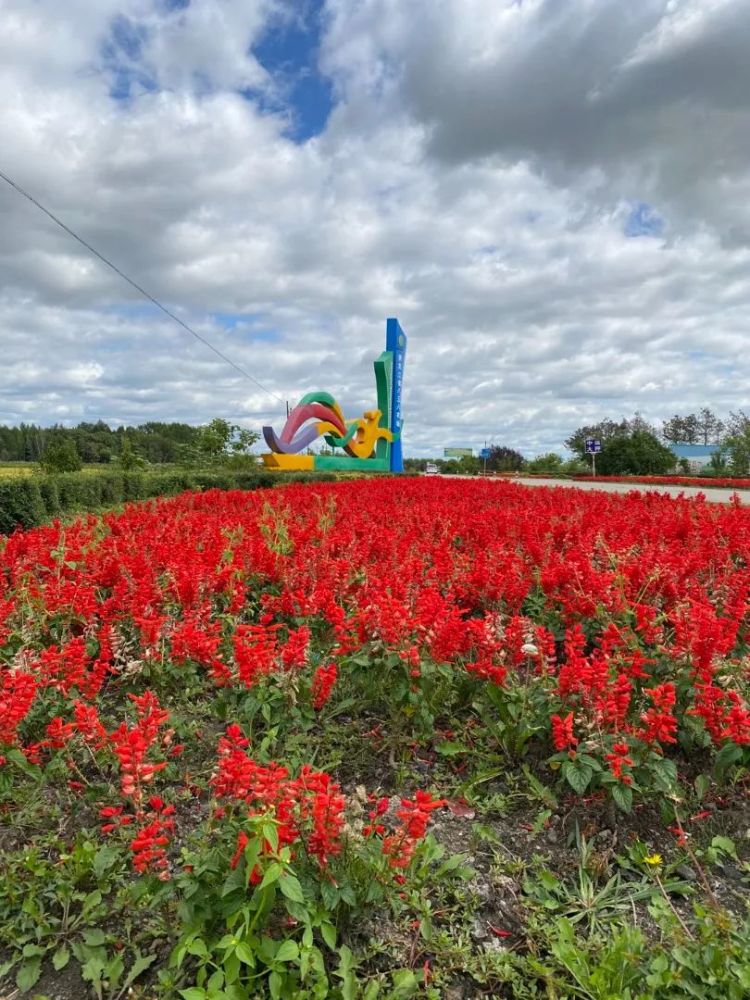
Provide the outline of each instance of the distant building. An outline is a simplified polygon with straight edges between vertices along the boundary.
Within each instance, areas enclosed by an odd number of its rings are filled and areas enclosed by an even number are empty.
[[[710,462],[713,455],[719,450],[719,446],[715,445],[673,444],[669,444],[668,446],[675,456],[678,462],[682,459],[687,460],[690,470],[698,472],[705,468]]]

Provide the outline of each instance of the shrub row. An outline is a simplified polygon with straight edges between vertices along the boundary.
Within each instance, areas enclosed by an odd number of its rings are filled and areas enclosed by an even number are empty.
[[[9,533],[19,526],[27,529],[66,512],[89,511],[126,502],[179,493],[187,490],[230,489],[252,490],[295,481],[331,481],[337,477],[332,473],[274,473],[259,469],[247,471],[205,471],[184,469],[165,472],[87,472],[0,479],[0,533]]]

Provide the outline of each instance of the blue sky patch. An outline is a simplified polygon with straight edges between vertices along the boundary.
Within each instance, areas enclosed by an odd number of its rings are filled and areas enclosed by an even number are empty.
[[[227,331],[238,331],[242,339],[252,341],[277,342],[280,338],[278,331],[263,324],[261,317],[257,314],[251,313],[236,313],[212,312],[210,315],[212,319]]]
[[[109,38],[102,47],[102,58],[106,69],[110,71],[112,78],[110,89],[110,96],[118,100],[127,100],[131,95],[131,89],[134,84],[142,89],[149,90],[155,89],[154,81],[138,66],[147,32],[143,25],[137,25],[127,17],[118,15],[112,20]]]
[[[305,0],[300,6],[293,19],[273,22],[253,49],[253,54],[271,75],[282,93],[282,98],[292,117],[290,135],[296,142],[303,142],[323,131],[333,105],[332,83],[319,73],[317,62],[321,36],[323,0]],[[253,93],[246,96],[258,99],[258,95]]]
[[[633,238],[643,236],[659,236],[664,230],[664,220],[654,208],[645,202],[636,202],[632,204],[630,213],[626,221],[624,231],[626,236]]]

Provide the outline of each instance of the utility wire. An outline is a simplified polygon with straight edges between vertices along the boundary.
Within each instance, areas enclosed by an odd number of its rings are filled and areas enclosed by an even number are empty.
[[[264,392],[283,403],[284,399],[266,387],[242,367],[237,364],[205,338],[166,307],[145,289],[96,249],[8,176],[0,169],[0,178],[47,216],[56,224],[160,310],[234,369],[257,386]]]

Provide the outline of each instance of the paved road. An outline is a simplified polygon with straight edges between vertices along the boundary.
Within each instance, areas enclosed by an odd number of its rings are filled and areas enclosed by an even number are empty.
[[[744,506],[750,503],[750,490],[734,490],[718,488],[707,488],[703,490],[696,487],[687,487],[639,484],[580,481],[520,477],[511,481],[530,486],[541,486],[558,487],[588,490],[598,490],[617,493],[627,493],[634,490],[665,493],[673,497],[682,495],[686,497],[694,497],[703,492],[708,502],[727,503],[736,492]],[[495,481],[510,481],[504,479]]]

